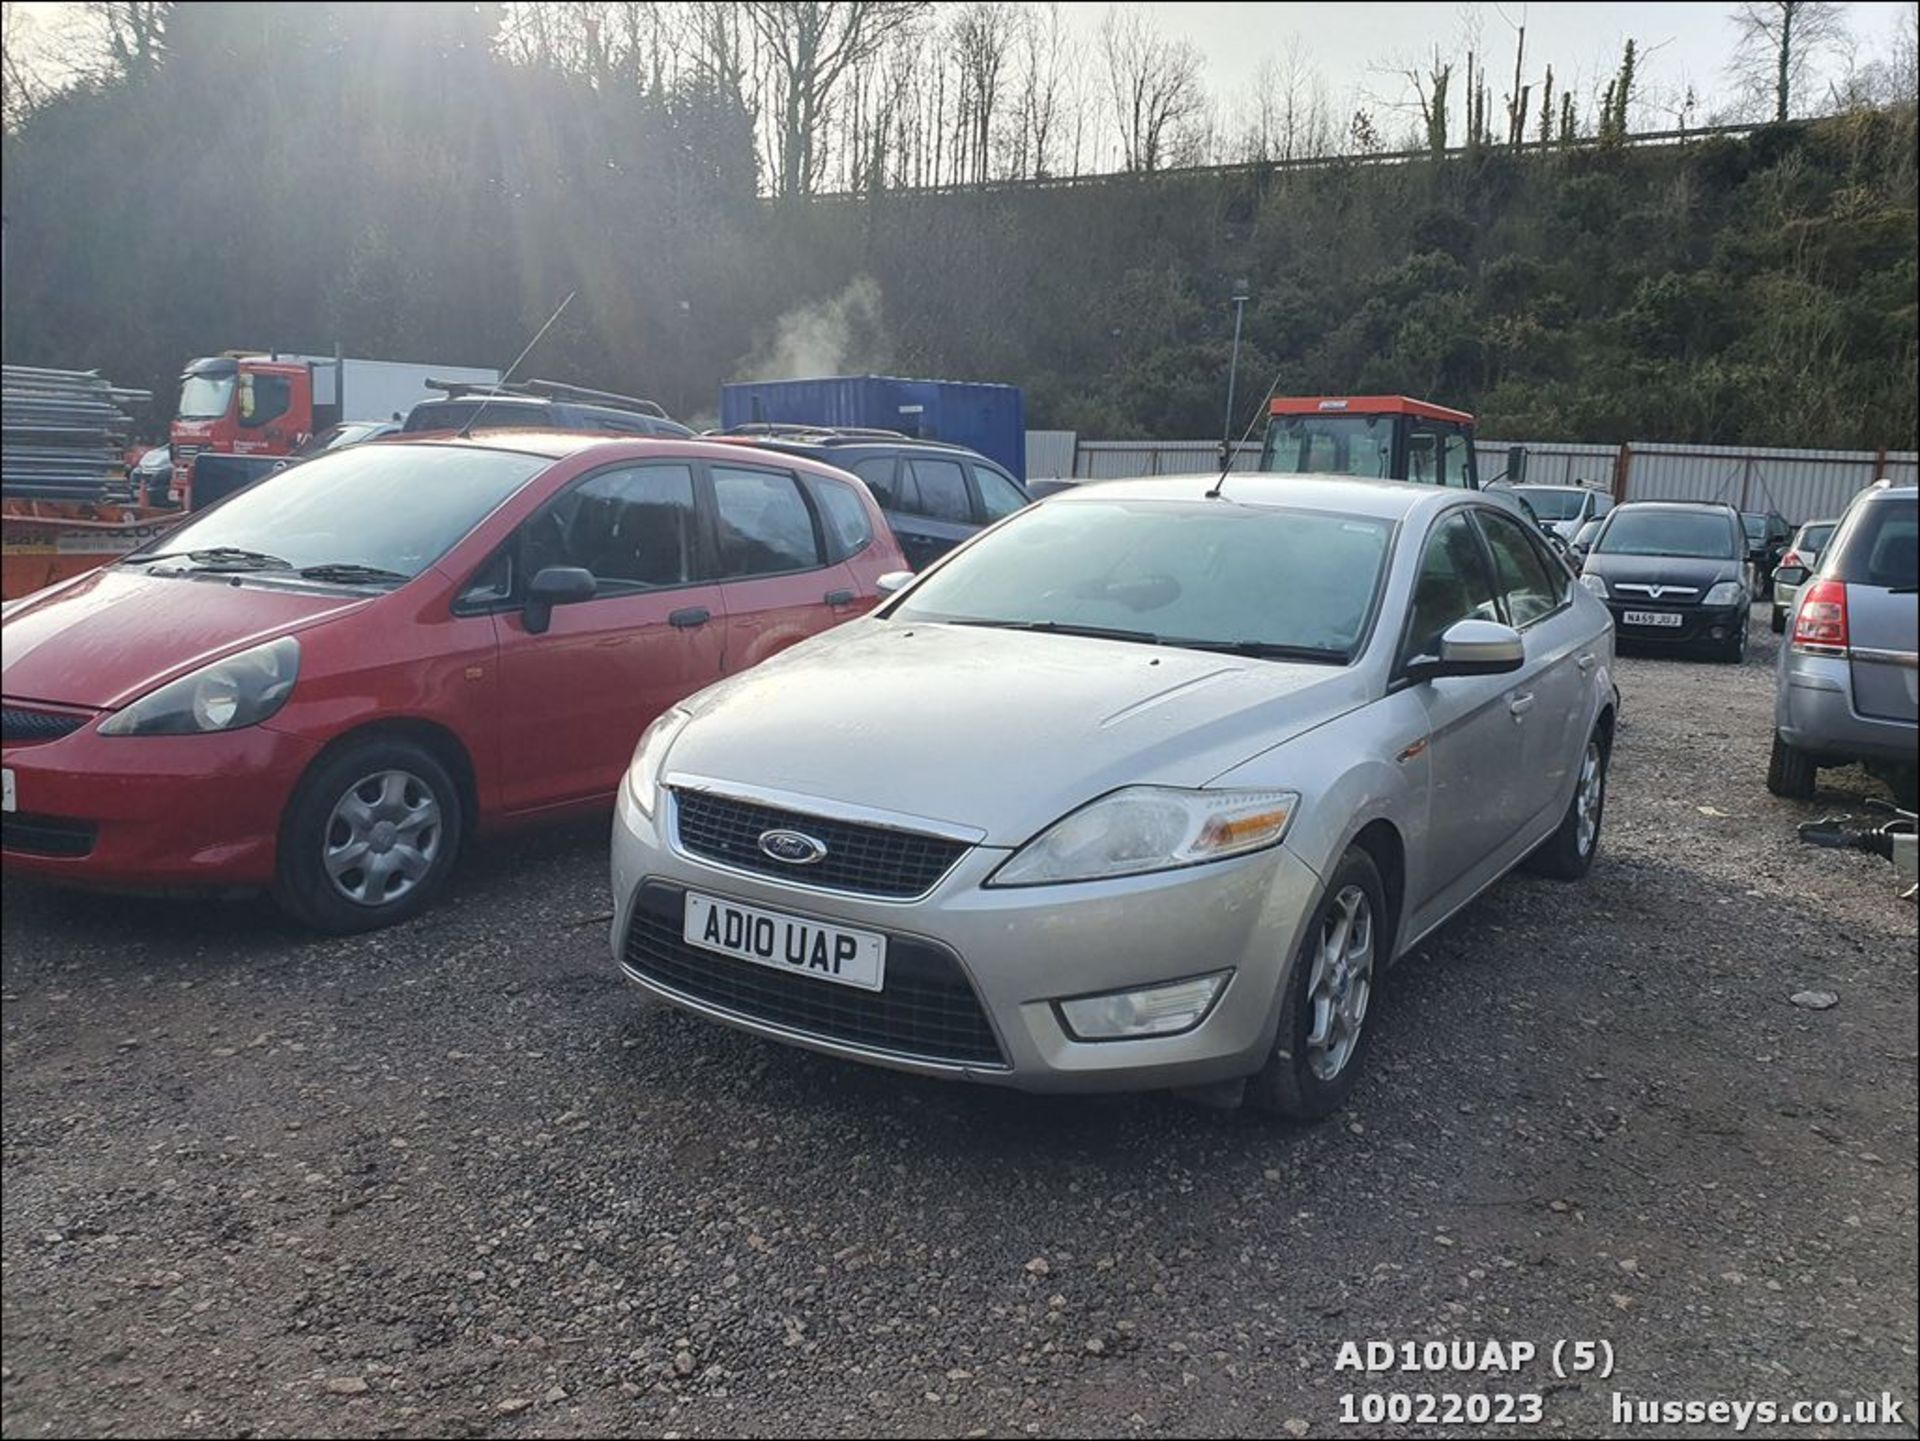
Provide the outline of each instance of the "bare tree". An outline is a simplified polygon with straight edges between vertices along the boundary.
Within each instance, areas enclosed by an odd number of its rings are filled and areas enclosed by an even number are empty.
[[[1843,6],[1828,0],[1741,0],[1732,17],[1740,35],[1728,67],[1729,73],[1752,100],[1770,99],[1775,122],[1789,119],[1795,99],[1801,95],[1815,55],[1844,43],[1847,33]]]
[[[823,170],[823,141],[838,88],[852,66],[878,51],[892,34],[915,19],[927,8],[920,0],[750,0],[744,7],[758,41],[766,72],[771,110],[774,190],[784,196],[811,194]]]
[[[1436,45],[1429,68],[1409,67],[1401,72],[1408,86],[1412,90],[1420,114],[1421,142],[1436,154],[1446,151],[1448,143],[1449,92],[1452,73],[1452,63],[1442,61],[1439,49]],[[1469,51],[1469,67],[1473,56]]]
[[[1280,51],[1263,59],[1255,75],[1253,87],[1243,103],[1237,151],[1241,159],[1254,162],[1283,161],[1326,152],[1331,142],[1327,99],[1319,77],[1297,35],[1290,35]]]
[[[1203,87],[1199,52],[1188,40],[1167,40],[1133,8],[1112,8],[1101,26],[1101,42],[1113,107],[1120,134],[1123,163],[1129,171],[1152,172],[1181,157],[1178,152],[1203,142],[1209,104]]]
[[[0,115],[7,130],[18,129],[54,93],[55,87],[35,58],[47,40],[40,19],[8,0],[0,9]]]
[[[951,40],[960,85],[961,112],[965,120],[961,151],[963,177],[982,183],[990,178],[990,156],[996,110],[1001,98],[1001,81],[1014,36],[1015,11],[1005,0],[972,0],[953,17]]]
[[[1507,19],[1505,11],[1496,4],[1496,10],[1516,33],[1516,51],[1512,88],[1505,100],[1508,124],[1508,144],[1517,149],[1522,143],[1531,102],[1531,87],[1522,83],[1526,42],[1526,11],[1523,4],[1520,19],[1517,23]]]
[[[89,0],[83,10],[97,25],[102,53],[96,67],[113,78],[136,83],[149,78],[158,67],[163,53],[167,15],[173,6],[163,0]]]
[[[1077,52],[1066,30],[1058,0],[1024,7],[1018,12],[1019,92],[1016,104],[1016,125],[1009,168],[1013,175],[1043,177],[1053,172],[1053,153],[1065,103],[1064,84],[1071,59]]]
[[[1914,105],[1920,86],[1920,7],[1905,5],[1901,9],[1899,25],[1883,53],[1863,64],[1860,60],[1858,44],[1849,36],[1843,52],[1844,74],[1828,88],[1835,111],[1865,106]]]
[[[689,26],[692,70],[716,93],[739,102],[751,114],[756,112],[752,90],[752,67],[738,9],[730,4],[693,4],[682,9]]]
[[[1062,133],[1062,145],[1066,163],[1065,174],[1076,175],[1086,173],[1088,166],[1098,161],[1098,142],[1089,133],[1098,120],[1100,81],[1093,65],[1086,60],[1082,51],[1076,47],[1071,51],[1062,92],[1065,111]]]

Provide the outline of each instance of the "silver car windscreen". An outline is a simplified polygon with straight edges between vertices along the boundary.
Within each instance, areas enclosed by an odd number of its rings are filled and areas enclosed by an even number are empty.
[[[1370,631],[1394,532],[1393,522],[1379,517],[1234,503],[1225,499],[1174,501],[1110,497],[1035,507],[986,537],[934,573],[890,613],[893,618],[1042,630],[1090,631],[1163,644],[1257,650],[1344,663],[1360,652]]]

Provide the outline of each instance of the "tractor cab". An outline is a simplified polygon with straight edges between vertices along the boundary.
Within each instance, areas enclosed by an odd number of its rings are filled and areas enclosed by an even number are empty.
[[[1262,471],[1297,474],[1326,474],[1400,480],[1465,489],[1480,488],[1474,445],[1474,418],[1470,414],[1402,396],[1355,396],[1351,397],[1274,397],[1259,464]]]

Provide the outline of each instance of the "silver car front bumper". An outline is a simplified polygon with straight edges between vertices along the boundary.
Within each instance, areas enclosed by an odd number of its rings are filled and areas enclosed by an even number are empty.
[[[1282,988],[1321,890],[1320,878],[1285,847],[1187,869],[1107,881],[993,890],[982,884],[1010,852],[984,846],[968,851],[925,898],[901,902],[832,893],[722,867],[680,850],[623,792],[612,828],[613,954],[628,979],[667,1002],[755,1033],[822,1052],[914,1072],[1042,1091],[1116,1091],[1198,1086],[1248,1076],[1261,1068],[1273,1045]],[[949,954],[971,988],[997,1043],[998,1062],[922,1055],[770,1020],[764,1014],[690,993],[638,969],[627,949],[643,887],[655,937],[676,893],[691,890],[761,908],[884,933],[895,943]],[[1222,994],[1197,1026],[1183,1034],[1142,1039],[1082,1041],[1067,1032],[1054,1003],[1079,995],[1135,988],[1222,970],[1232,974]],[[793,978],[793,983],[837,989],[831,982]],[[670,800],[656,815],[669,827]]]

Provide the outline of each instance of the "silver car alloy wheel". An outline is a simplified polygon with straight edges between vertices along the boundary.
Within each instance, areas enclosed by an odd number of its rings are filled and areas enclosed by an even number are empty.
[[[361,906],[389,904],[410,892],[428,873],[442,846],[441,809],[430,786],[409,771],[389,769],[368,774],[349,787],[333,808],[323,838],[323,864],[337,892]]]
[[[1579,776],[1577,796],[1577,827],[1576,838],[1578,854],[1584,858],[1591,850],[1597,837],[1604,795],[1605,778],[1602,752],[1598,739],[1590,739],[1583,759]]]
[[[1307,1039],[1308,1063],[1314,1075],[1323,1081],[1333,1081],[1345,1068],[1359,1040],[1370,997],[1375,955],[1373,906],[1364,888],[1351,884],[1340,891],[1325,918],[1313,947],[1307,999],[1311,1008],[1311,1026]]]

